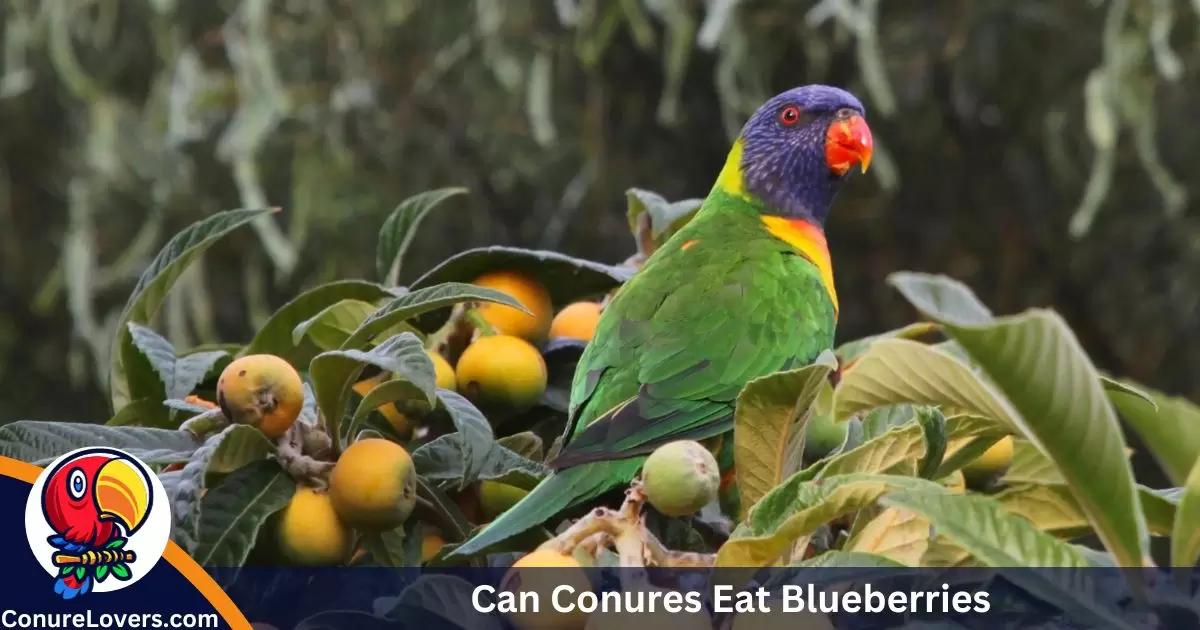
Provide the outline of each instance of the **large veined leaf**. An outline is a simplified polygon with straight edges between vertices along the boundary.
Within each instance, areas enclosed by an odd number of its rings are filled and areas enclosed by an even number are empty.
[[[815,477],[822,478],[858,472],[869,473],[887,473],[916,475],[918,463],[925,454],[925,443],[922,429],[917,423],[895,427],[883,434],[868,440],[853,449],[840,453],[829,460]]]
[[[393,211],[385,221],[379,233],[376,254],[376,271],[381,281],[389,285],[396,285],[398,279],[403,257],[415,238],[420,224],[429,213],[447,199],[467,192],[467,188],[457,187],[449,187],[422,192],[402,201]]]
[[[294,365],[308,364],[316,350],[303,351],[293,343],[293,332],[295,327],[329,307],[343,300],[357,300],[374,303],[381,299],[395,297],[393,293],[381,285],[363,280],[344,280],[318,286],[302,293],[280,308],[265,322],[242,352],[242,356],[263,353],[274,354],[287,360]]]
[[[917,474],[919,466],[928,457],[928,442],[927,429],[920,423],[908,423],[893,426],[883,434],[871,438],[828,458],[819,467],[811,466],[799,474],[804,478],[817,478],[859,472],[905,474]],[[968,439],[991,433],[995,430],[994,425],[971,416],[956,416],[946,420],[941,430],[941,441]],[[946,475],[935,475],[926,478],[939,478]]]
[[[119,409],[130,400],[128,388],[129,377],[125,369],[123,349],[130,341],[127,323],[149,324],[175,282],[191,263],[215,242],[239,227],[275,210],[271,209],[244,209],[221,212],[202,219],[175,235],[158,253],[140,277],[116,322],[116,331],[110,356],[109,390],[113,410]]]
[[[257,434],[260,441],[267,442],[261,432],[253,427],[245,425],[230,425],[219,433],[208,438],[178,473],[167,492],[173,523],[171,539],[189,553],[195,552],[198,540],[201,492],[205,487],[205,479],[214,456],[227,439],[239,440],[248,433]]]
[[[1003,482],[1012,484],[1027,483],[1066,483],[1053,461],[1048,458],[1030,441],[1017,439],[1013,443],[1013,454],[1011,462],[1002,478]]]
[[[1006,512],[1003,505],[993,498],[981,495],[907,490],[888,494],[880,499],[881,504],[917,512],[929,520],[939,533],[949,538],[989,566],[997,568],[1006,578],[1030,594],[1058,607],[1077,621],[1099,623],[1102,627],[1133,628],[1095,598],[1094,586],[1086,570],[1090,565],[1073,547],[1040,530],[1024,518]]]
[[[122,407],[106,422],[106,426],[135,426],[165,429],[178,428],[172,425],[171,411],[165,407],[161,399],[135,399]]]
[[[417,448],[412,454],[416,471],[425,479],[457,488],[466,476],[465,463],[467,459],[464,453],[462,435],[455,433],[442,436]],[[476,479],[494,480],[531,491],[548,471],[542,464],[528,459],[493,441],[485,453],[484,464],[475,475]]]
[[[1184,485],[1196,461],[1200,461],[1200,406],[1186,399],[1168,396],[1160,392],[1147,392],[1156,405],[1148,405],[1134,395],[1119,394],[1110,396],[1121,415],[1148,447],[1151,454],[1174,485]]]
[[[940,331],[940,327],[936,324],[931,322],[917,322],[901,328],[847,342],[835,348],[835,355],[843,366],[848,366],[860,356],[875,342],[886,339],[904,339],[915,340]]]
[[[329,306],[310,318],[303,321],[293,329],[292,340],[294,345],[300,345],[306,336],[323,349],[339,348],[368,316],[377,309],[374,303],[353,299],[346,299]]]
[[[1179,501],[1172,532],[1171,549],[1171,563],[1173,567],[1194,567],[1200,555],[1200,462],[1197,462],[1190,473]]]
[[[805,429],[819,391],[837,365],[831,352],[826,351],[811,365],[799,369],[780,372],[750,381],[740,393],[737,399],[734,423],[735,465],[742,509],[747,510],[772,488],[797,471],[801,465]]]
[[[274,452],[275,448],[262,432],[248,425],[238,425],[225,432],[223,437],[209,457],[205,470],[208,476],[228,474],[252,463],[266,459]]]
[[[1090,523],[1065,485],[1025,484],[1006,488],[995,496],[1007,512],[1023,517],[1041,530],[1063,539],[1075,539],[1090,532]]]
[[[296,490],[296,482],[274,461],[265,460],[244,467],[230,474],[217,486],[208,490],[201,502],[199,525],[199,541],[193,556],[197,563],[207,568],[243,566],[250,552],[260,529],[270,517],[285,507],[290,501]]]
[[[880,497],[897,489],[916,488],[929,488],[933,491],[946,491],[936,483],[914,477],[852,473],[808,481],[797,474],[764,496],[750,511],[744,522],[738,526],[718,551],[716,565],[720,567],[760,567],[769,565],[783,555],[798,541],[829,521],[872,504]]]
[[[1051,456],[1061,474],[1069,480],[1105,545],[1129,567],[1145,561],[1148,537],[1119,426],[1096,372],[1061,319],[1049,312],[1037,311],[973,328],[942,321],[947,330],[995,380],[1008,397],[974,375],[964,363],[939,350],[912,341],[886,340],[877,343],[846,373],[835,395],[835,409],[840,414],[900,402],[938,404],[991,418],[1011,426]]]
[[[849,552],[859,552],[886,559],[897,564],[914,567],[921,566],[921,561],[929,547],[931,536],[931,526],[928,520],[911,511],[895,508],[886,508],[873,518],[852,538],[847,542],[843,549]]]
[[[192,392],[212,371],[216,364],[229,356],[227,352],[219,350],[203,351],[178,356],[175,348],[167,339],[151,329],[134,322],[128,322],[128,327],[133,346],[143,354],[158,375],[162,386],[156,393],[160,401],[164,399],[182,399]]]
[[[929,345],[902,339],[889,339],[876,342],[854,365],[845,371],[834,393],[834,416],[839,419],[881,407],[906,403],[939,406],[949,415],[960,412],[983,416],[1016,429],[1017,423],[1016,413],[1009,402],[990,385],[976,377],[971,368],[951,355]]]
[[[1091,524],[1067,486],[1061,480],[1057,483],[1024,483],[1013,485],[995,495],[1009,512],[1025,517],[1040,528],[1065,539],[1077,538],[1091,532]],[[1171,536],[1178,500],[1166,497],[1144,486],[1139,486],[1139,491],[1146,514],[1147,525],[1151,534],[1158,536]]]
[[[635,270],[571,257],[556,252],[499,246],[494,246],[464,251],[446,260],[411,284],[413,290],[447,282],[473,282],[480,274],[501,269],[525,273],[539,280],[547,288],[554,304],[566,304],[586,297],[607,293],[630,278]],[[421,330],[437,329],[441,325],[431,312],[428,322],[422,317]]]
[[[908,301],[933,319],[947,319],[962,325],[991,323],[994,319],[992,311],[982,303],[970,288],[962,282],[946,276],[912,272],[896,272],[888,275],[887,282],[899,291]]]
[[[330,435],[337,439],[342,433],[339,426],[347,399],[352,386],[366,365],[372,365],[393,373],[416,386],[426,397],[427,402],[432,405],[435,398],[435,372],[432,360],[426,352],[422,341],[413,333],[402,333],[383,342],[369,351],[353,349],[328,351],[315,356],[309,366],[309,374],[312,380],[316,402]]]
[[[447,411],[462,440],[460,441],[464,466],[463,475],[460,487],[464,487],[476,480],[487,463],[488,455],[494,447],[494,432],[486,417],[466,398],[453,391],[439,388],[436,394],[441,407]]]
[[[388,329],[420,315],[466,302],[490,302],[507,305],[526,313],[530,313],[517,299],[506,293],[492,289],[461,283],[450,282],[414,290],[396,298],[375,311],[360,324],[342,345],[342,349],[357,349],[366,345],[369,341]],[[439,325],[431,328],[416,326],[424,332],[433,332]]]
[[[0,426],[0,456],[44,466],[63,454],[80,448],[102,445],[125,451],[148,464],[168,464],[186,461],[200,445],[186,431],[128,426],[116,426],[44,421],[19,421]]]

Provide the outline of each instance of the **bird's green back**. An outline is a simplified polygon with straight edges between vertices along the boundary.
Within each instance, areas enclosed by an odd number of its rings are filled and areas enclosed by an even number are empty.
[[[604,313],[576,371],[571,393],[572,435],[555,466],[644,454],[672,439],[700,439],[722,433],[731,426],[734,399],[748,380],[783,369],[808,363],[832,344],[837,310],[817,264],[769,230],[753,201],[715,188],[695,218],[653,254],[642,270],[622,287]]]

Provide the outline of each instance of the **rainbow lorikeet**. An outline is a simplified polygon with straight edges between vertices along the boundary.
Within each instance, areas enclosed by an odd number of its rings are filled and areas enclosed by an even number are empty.
[[[132,551],[124,549],[127,538],[143,524],[150,508],[151,488],[146,471],[137,463],[120,454],[102,449],[93,449],[61,463],[51,472],[44,486],[42,498],[43,516],[55,533],[47,541],[57,549],[53,561],[60,569],[53,589],[65,600],[91,592],[94,580],[101,581],[110,575],[122,581],[131,577],[128,564],[137,558]]]
[[[791,89],[770,99],[750,117],[732,148],[712,190],[693,219],[668,240],[618,292],[603,313],[592,339],[580,358],[572,385],[567,440],[559,455],[548,464],[553,471],[531,493],[454,552],[463,555],[481,552],[512,536],[543,523],[561,511],[593,499],[634,479],[646,457],[662,444],[681,439],[718,441],[724,497],[732,479],[732,441],[722,437],[731,432],[736,397],[748,381],[774,372],[808,365],[833,344],[839,307],[823,228],[835,196],[855,165],[866,171],[874,145],[861,102],[849,92],[830,86],[812,85]]]

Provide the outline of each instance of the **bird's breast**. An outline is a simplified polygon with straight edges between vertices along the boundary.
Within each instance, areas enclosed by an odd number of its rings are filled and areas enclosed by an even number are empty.
[[[824,286],[828,293],[836,313],[838,309],[838,300],[833,277],[832,263],[823,229],[807,220],[764,215],[760,218],[769,233],[776,238],[788,244],[808,260],[817,268]]]

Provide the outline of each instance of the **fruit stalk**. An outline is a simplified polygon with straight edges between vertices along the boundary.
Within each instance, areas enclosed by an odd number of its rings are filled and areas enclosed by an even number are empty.
[[[642,511],[646,499],[641,481],[635,479],[627,490],[624,503],[619,510],[600,507],[584,516],[556,537],[542,544],[538,549],[569,555],[578,547],[585,547],[593,556],[611,542],[621,557],[621,566],[626,567],[658,566],[663,567],[712,567],[715,561],[715,554],[704,554],[669,550],[652,534],[646,529]]]

